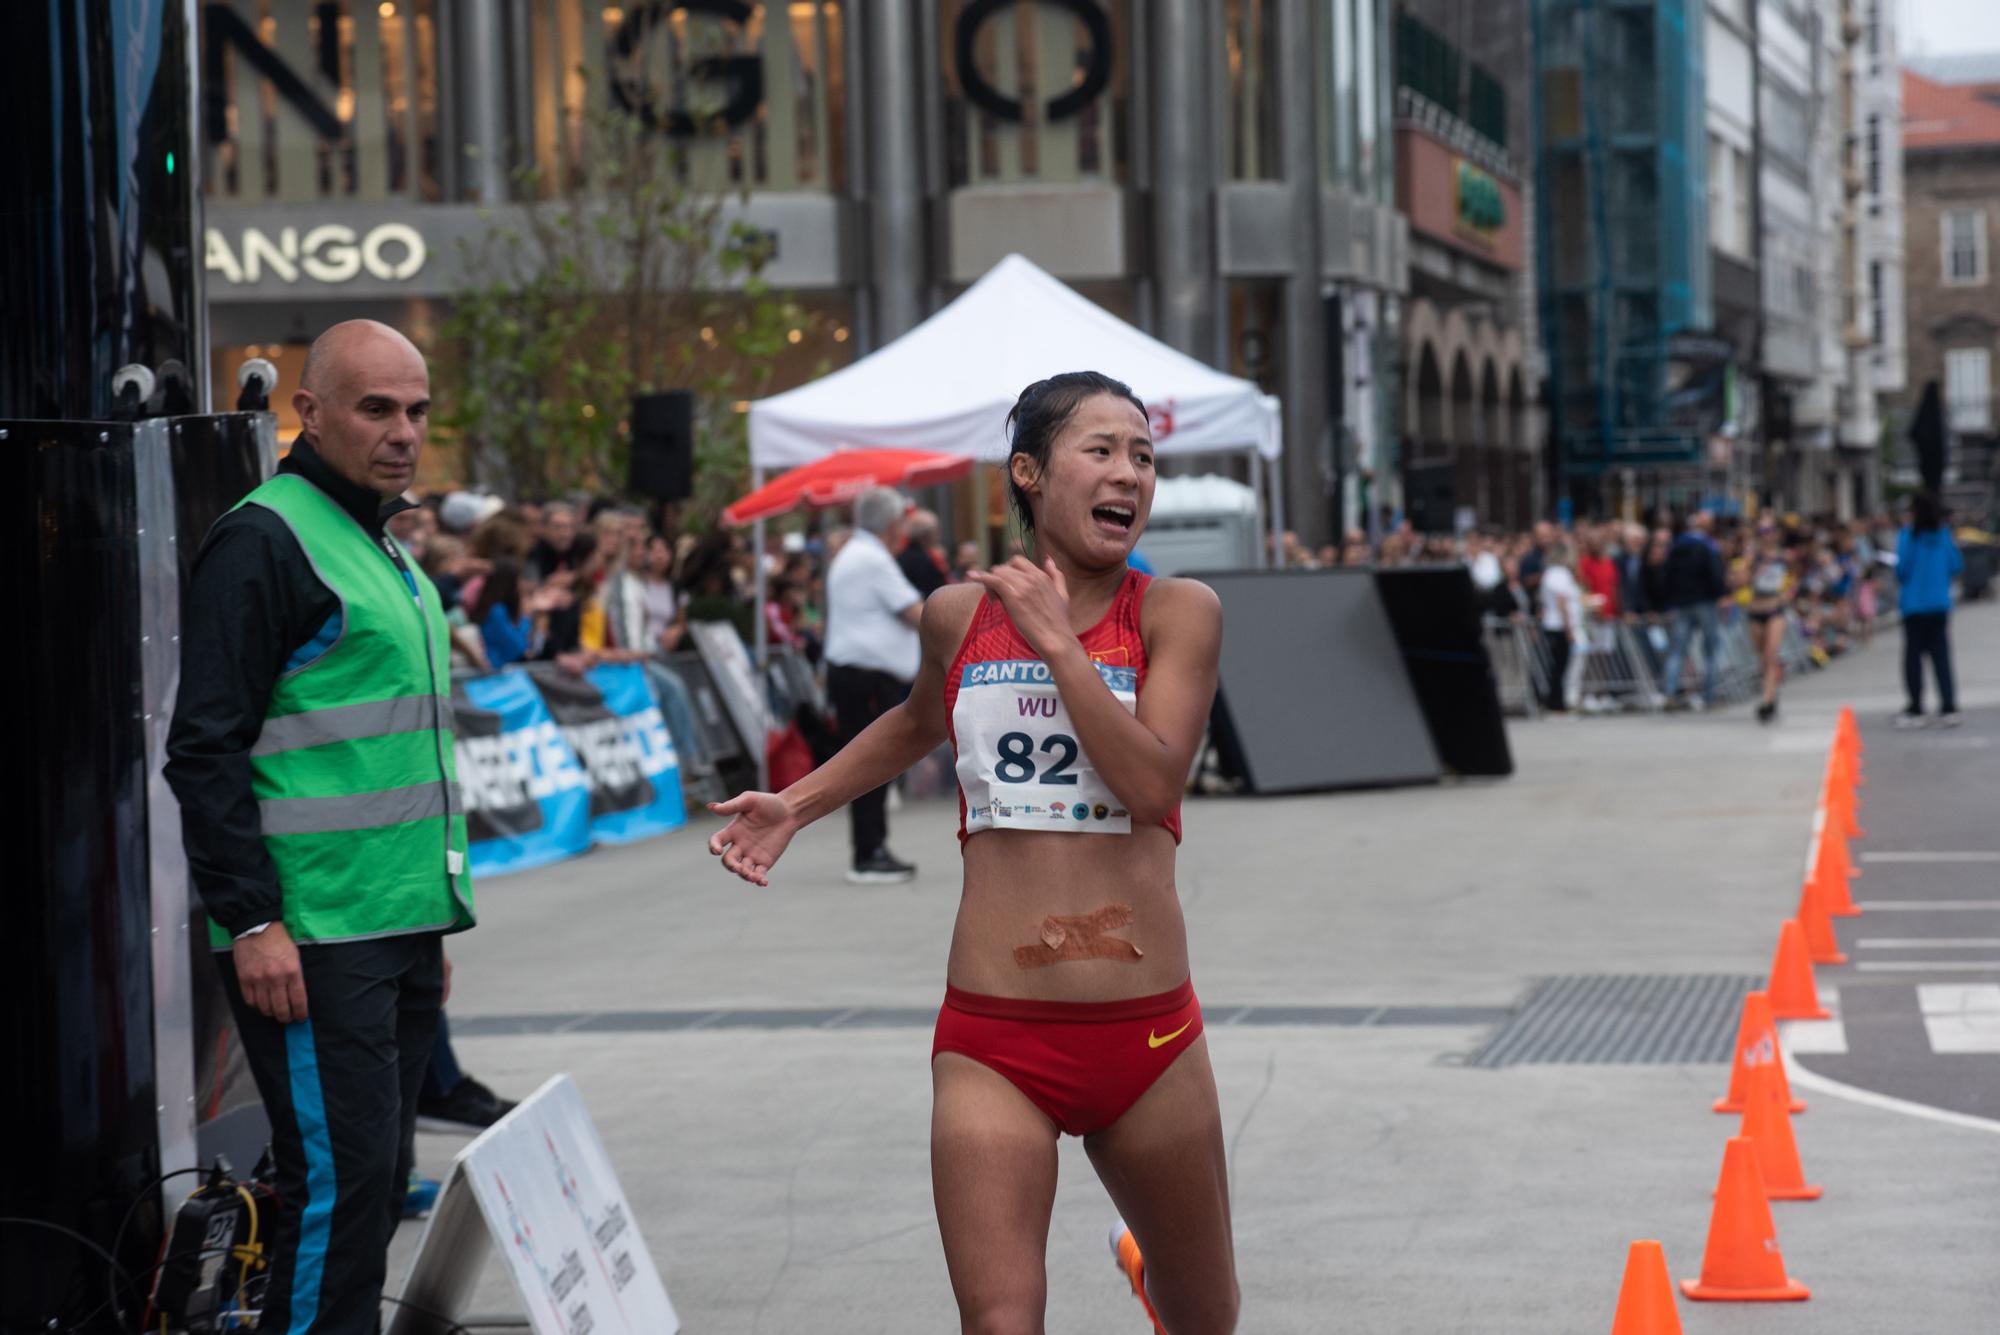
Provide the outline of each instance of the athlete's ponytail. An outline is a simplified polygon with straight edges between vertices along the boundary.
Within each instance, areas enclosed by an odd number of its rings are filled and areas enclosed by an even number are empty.
[[[1126,384],[1096,371],[1063,373],[1035,382],[1024,389],[1006,419],[1010,440],[1008,483],[1011,503],[1024,533],[1033,534],[1033,517],[1028,494],[1012,476],[1011,458],[1025,453],[1034,462],[1038,475],[1047,470],[1052,443],[1085,400],[1106,393],[1128,401],[1145,417],[1146,407]]]

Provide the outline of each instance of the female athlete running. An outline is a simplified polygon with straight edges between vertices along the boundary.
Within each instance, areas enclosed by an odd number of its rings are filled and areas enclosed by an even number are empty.
[[[1786,627],[1784,605],[1793,583],[1790,565],[1783,551],[1775,523],[1759,526],[1755,549],[1749,560],[1747,579],[1749,632],[1760,658],[1762,690],[1756,716],[1762,724],[1774,720],[1779,708],[1779,693],[1784,675],[1782,652]]]
[[[1057,1181],[1057,1134],[1078,1135],[1127,1227],[1114,1227],[1113,1247],[1158,1330],[1178,1335],[1227,1335],[1238,1308],[1221,1122],[1174,881],[1180,798],[1214,695],[1221,628],[1219,600],[1202,583],[1148,578],[1127,568],[1155,491],[1148,413],[1125,385],[1096,373],[1066,373],[1027,387],[1011,413],[1010,495],[1041,562],[1020,558],[932,594],[922,611],[922,665],[909,696],[813,774],[778,794],[746,793],[711,809],[733,819],[709,844],[730,872],[761,886],[799,829],[901,773],[949,736],[957,752],[964,881],[932,1056],[934,1201],[964,1332],[1039,1332],[1044,1328],[1046,1242]]]

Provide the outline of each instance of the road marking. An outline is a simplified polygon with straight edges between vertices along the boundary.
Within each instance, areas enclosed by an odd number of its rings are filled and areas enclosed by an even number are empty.
[[[1862,938],[1855,943],[1859,949],[1903,949],[2000,948],[2000,938]]]
[[[1861,860],[1865,863],[1939,864],[2000,862],[2000,851],[1885,851],[1861,853]]]
[[[1961,1128],[2000,1134],[2000,1121],[1993,1120],[1913,1102],[1855,1087],[1819,1074],[1802,1065],[1788,1066],[1788,1076],[1794,1089],[1807,1089],[1881,1110],[1899,1113]]]
[[[1877,901],[1862,901],[1856,906],[1865,912],[1996,911],[2000,911],[2000,899],[1988,900]]]
[[[1942,1054],[1965,1054],[2000,1053],[2000,985],[1980,984],[1930,984],[1917,987],[1920,1007],[1933,1051]]]
[[[1781,1045],[1788,1056],[1799,1054],[1843,1055],[1849,1051],[1843,1022],[1837,1019],[1823,1020],[1781,1021]]]
[[[1874,972],[2000,972],[2000,960],[1961,961],[1960,962],[1930,961],[1885,962],[1867,961],[1859,962],[1853,966],[1857,971]]]

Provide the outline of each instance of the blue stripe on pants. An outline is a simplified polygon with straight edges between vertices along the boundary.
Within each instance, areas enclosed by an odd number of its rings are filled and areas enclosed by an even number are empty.
[[[310,1021],[299,1021],[286,1026],[285,1031],[292,1106],[306,1158],[306,1197],[302,1208],[291,1295],[291,1319],[285,1335],[297,1335],[310,1329],[318,1314],[322,1279],[327,1256],[336,1197],[335,1164],[322,1092],[315,1041]]]

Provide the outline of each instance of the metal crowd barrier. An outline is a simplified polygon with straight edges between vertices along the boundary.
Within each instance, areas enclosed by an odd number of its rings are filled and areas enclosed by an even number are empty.
[[[1579,703],[1588,712],[1633,709],[1656,713],[1665,705],[1657,684],[1659,667],[1651,657],[1652,646],[1638,628],[1622,621],[1597,623],[1590,628],[1588,643],[1575,651],[1583,656]]]
[[[1540,717],[1542,687],[1546,680],[1547,666],[1539,631],[1504,617],[1489,615],[1483,619],[1483,638],[1496,680],[1501,707],[1505,714],[1531,718]]]

